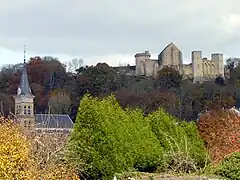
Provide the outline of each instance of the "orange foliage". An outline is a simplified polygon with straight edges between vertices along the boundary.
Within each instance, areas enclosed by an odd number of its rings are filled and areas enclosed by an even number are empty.
[[[206,143],[207,149],[208,147],[213,161],[213,163],[218,163],[222,161],[224,157],[233,152],[240,152],[240,115],[234,112],[224,110],[226,111],[211,111],[201,116],[198,123],[198,129],[200,134]]]
[[[45,71],[44,62],[40,57],[33,57],[35,58],[30,58],[30,60],[28,64],[27,65],[27,69],[30,83],[31,82],[37,83],[40,84],[44,84],[44,74],[46,70]]]

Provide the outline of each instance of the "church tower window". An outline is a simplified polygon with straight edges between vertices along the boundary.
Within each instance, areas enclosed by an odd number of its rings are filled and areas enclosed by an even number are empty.
[[[28,107],[24,106],[24,114],[27,114],[27,108]]]
[[[32,114],[31,113],[31,106],[28,106],[28,115]]]
[[[24,127],[27,128],[27,121],[25,119],[24,123]]]

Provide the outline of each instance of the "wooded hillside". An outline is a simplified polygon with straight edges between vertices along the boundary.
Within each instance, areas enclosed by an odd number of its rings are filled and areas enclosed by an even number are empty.
[[[240,83],[240,66],[238,65],[239,59],[233,57],[227,61],[227,65],[230,71],[230,79],[224,80],[220,77],[216,78],[215,82],[206,82],[200,85],[191,83],[191,81],[183,81],[178,72],[170,68],[163,69],[159,72],[159,76],[155,79],[149,77],[129,76],[117,72],[116,68],[109,67],[106,63],[99,63],[95,66],[82,66],[82,61],[77,59],[73,60],[66,65],[60,62],[57,58],[49,57],[32,57],[27,63],[27,67],[30,85],[35,96],[35,113],[42,113],[50,111],[52,113],[69,114],[75,120],[76,115],[80,100],[83,95],[87,93],[100,97],[114,93],[114,94],[122,107],[140,107],[146,113],[152,112],[161,106],[171,114],[187,121],[196,120],[198,114],[203,110],[222,107],[231,107],[236,104],[236,100],[240,91],[239,87]],[[19,83],[22,64],[3,66],[0,72],[0,94],[1,112],[4,116],[8,115],[10,111],[14,113],[14,104],[13,95],[16,95],[17,89]]]

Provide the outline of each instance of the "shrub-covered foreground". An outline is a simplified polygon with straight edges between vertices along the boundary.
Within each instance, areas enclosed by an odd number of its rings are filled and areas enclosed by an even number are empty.
[[[44,152],[38,143],[38,148],[34,147],[33,142],[29,139],[29,134],[28,137],[23,133],[17,125],[10,122],[5,122],[1,121],[0,128],[0,179],[8,180],[17,179],[21,180],[22,179],[26,180],[35,179],[41,179],[39,178],[46,179],[54,180],[61,179],[79,179],[76,174],[72,168],[62,163],[53,163],[53,161],[49,159],[51,155],[44,157]],[[45,161],[38,161],[43,158]],[[4,119],[0,117],[0,121]],[[35,149],[35,151],[32,150]]]
[[[199,134],[197,130],[196,124],[193,122],[189,123],[184,121],[180,122],[170,115],[161,109],[153,113],[148,116],[151,122],[152,131],[154,132],[164,150],[165,159],[169,168],[175,172],[180,173],[186,173],[197,172],[201,167],[205,167],[209,162],[209,158],[204,148],[204,143]]]
[[[77,166],[81,169],[79,173],[90,179],[111,179],[115,173],[121,173],[127,171],[143,171],[147,172],[171,170],[177,172],[181,171],[188,172],[193,172],[205,165],[206,153],[201,139],[197,132],[195,124],[181,123],[166,113],[161,109],[147,116],[143,115],[142,111],[137,109],[133,110],[128,109],[124,110],[120,107],[115,98],[112,96],[102,99],[95,98],[86,95],[81,101],[74,129],[69,142],[69,149],[68,158]]]
[[[215,173],[223,177],[225,177],[231,179],[240,180],[240,152],[237,152],[233,153],[224,159],[217,168]]]

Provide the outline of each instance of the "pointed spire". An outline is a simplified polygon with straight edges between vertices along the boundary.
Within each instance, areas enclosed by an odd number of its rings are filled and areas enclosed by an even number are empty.
[[[26,62],[26,46],[24,44],[24,65]]]
[[[18,96],[19,94],[22,95],[32,95],[28,79],[28,77],[26,63],[26,47],[24,44],[24,65],[22,71],[20,82],[20,85],[18,91]]]
[[[23,70],[21,75],[20,84],[20,89],[21,95],[32,95],[28,79],[28,76],[26,67],[24,65]]]

